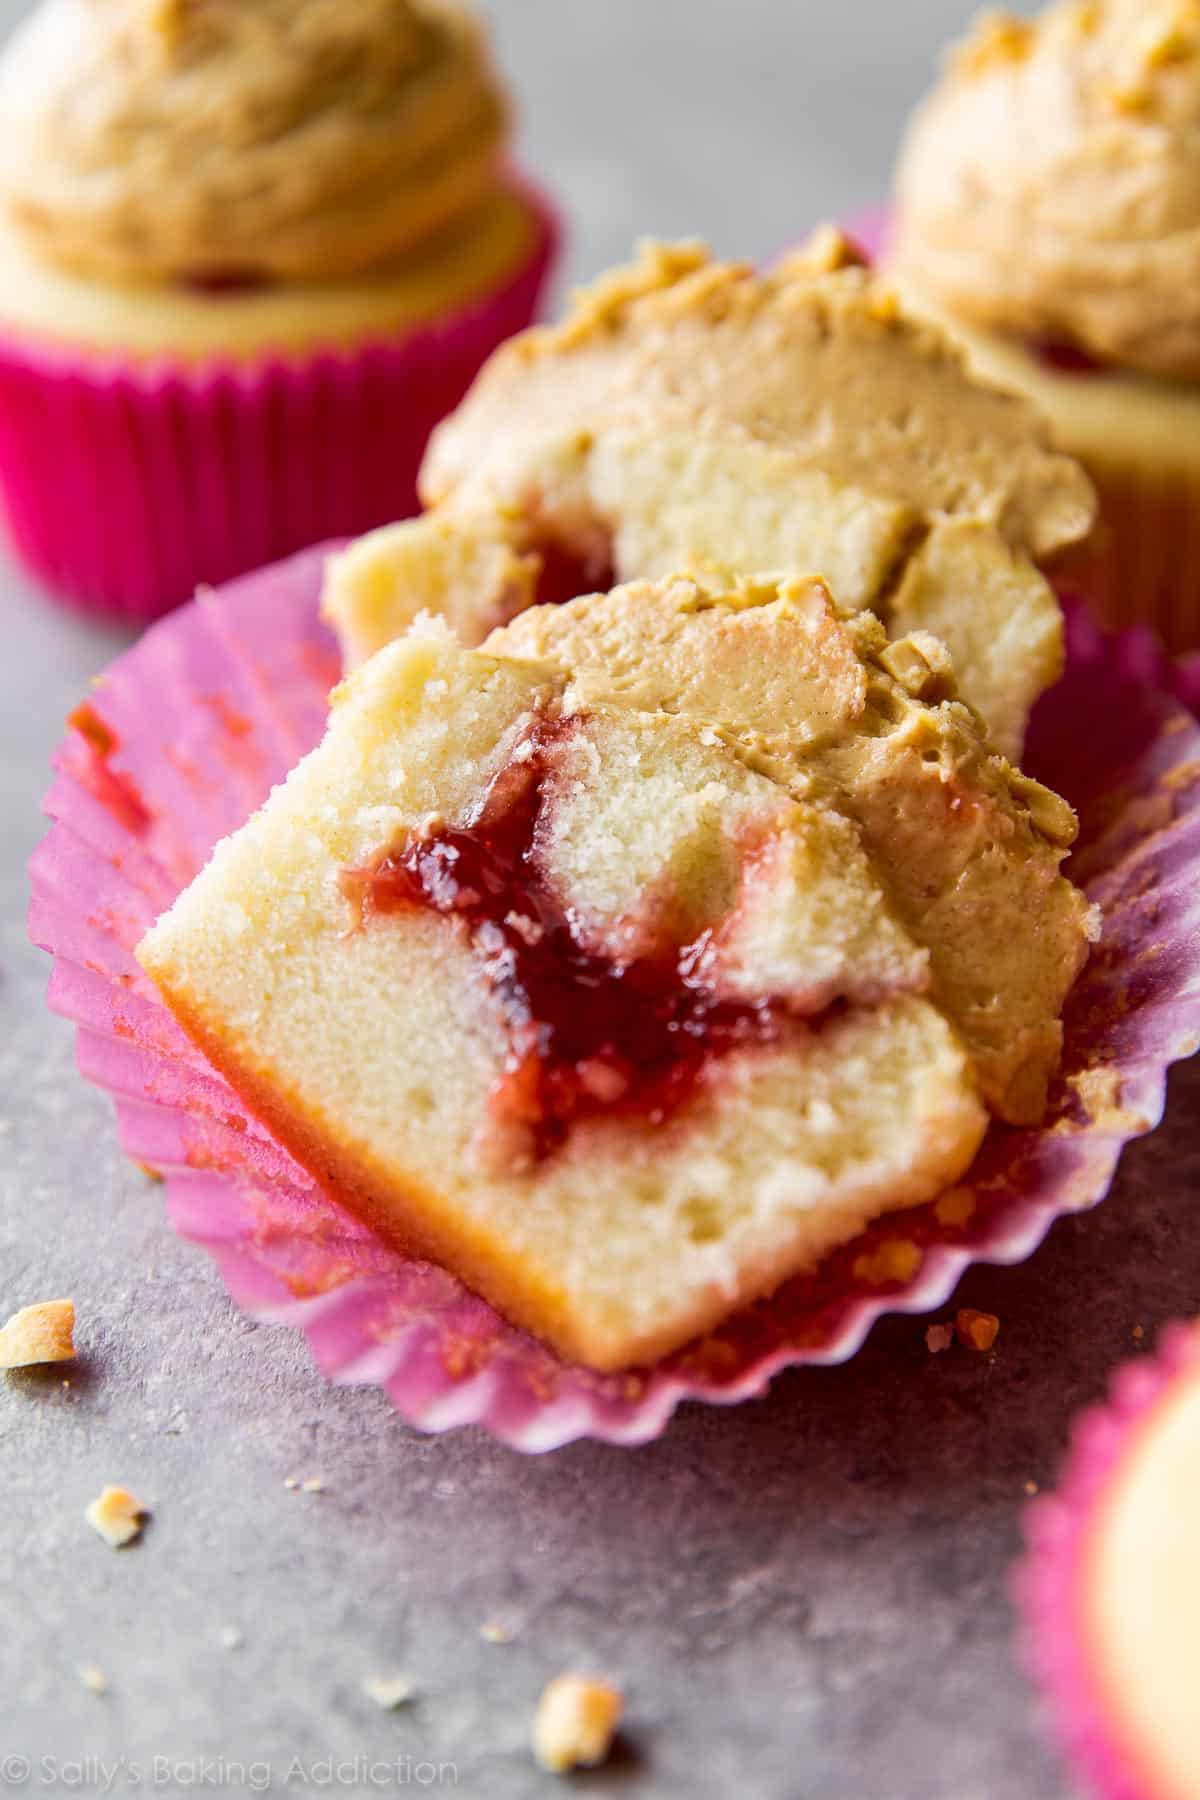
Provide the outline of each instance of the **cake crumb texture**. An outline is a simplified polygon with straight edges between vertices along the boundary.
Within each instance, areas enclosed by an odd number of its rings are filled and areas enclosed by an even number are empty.
[[[109,1546],[116,1549],[129,1545],[140,1535],[148,1509],[127,1489],[113,1485],[106,1485],[98,1497],[84,1511],[87,1521]]]
[[[578,1767],[596,1767],[607,1757],[623,1711],[623,1695],[613,1684],[593,1676],[570,1673],[558,1676],[547,1685],[540,1698],[533,1725],[533,1747],[537,1761],[549,1772],[562,1774]]]
[[[75,1309],[73,1300],[66,1298],[32,1304],[17,1311],[0,1330],[0,1369],[18,1369],[36,1365],[71,1361],[76,1355],[74,1340]]]

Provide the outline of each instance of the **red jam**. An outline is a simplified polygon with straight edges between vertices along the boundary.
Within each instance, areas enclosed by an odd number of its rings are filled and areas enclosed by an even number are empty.
[[[657,1125],[690,1096],[708,1063],[738,1046],[775,1042],[790,1023],[782,1007],[770,1000],[747,1004],[718,1000],[699,979],[710,934],[622,963],[582,947],[566,912],[545,878],[538,855],[539,825],[547,799],[546,780],[556,748],[577,721],[536,723],[523,741],[529,755],[509,763],[495,776],[473,818],[461,828],[441,824],[411,837],[363,870],[342,872],[342,887],[365,921],[373,914],[421,907],[461,918],[483,963],[509,1039],[506,1067],[491,1096],[492,1117],[518,1162],[544,1158],[563,1142],[576,1119],[635,1114]]]
[[[1057,373],[1080,376],[1094,376],[1105,372],[1105,365],[1077,345],[1067,340],[1051,338],[1039,338],[1030,341],[1031,353],[1045,366]]]
[[[537,585],[537,605],[562,604],[581,596],[607,591],[615,584],[615,571],[610,558],[580,556],[551,540],[538,541],[537,550],[542,565]]]
[[[260,291],[272,285],[268,277],[257,271],[249,269],[228,268],[223,270],[214,269],[206,272],[197,272],[182,278],[182,286],[191,292],[216,297]]]

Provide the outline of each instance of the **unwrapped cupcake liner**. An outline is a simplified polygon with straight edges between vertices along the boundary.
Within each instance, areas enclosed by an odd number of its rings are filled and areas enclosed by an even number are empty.
[[[1058,1489],[1031,1504],[1025,1518],[1026,1553],[1014,1576],[1014,1595],[1020,1618],[1020,1643],[1024,1664],[1046,1700],[1052,1729],[1065,1759],[1100,1800],[1154,1800],[1114,1725],[1080,1632],[1089,1533],[1096,1513],[1120,1468],[1138,1429],[1179,1380],[1200,1376],[1200,1328],[1176,1324],[1165,1330],[1156,1355],[1125,1364],[1112,1379],[1106,1405],[1089,1408],[1073,1423],[1069,1456]]]
[[[536,241],[520,268],[500,286],[440,320],[390,339],[302,354],[269,356],[249,363],[210,361],[195,366],[61,348],[0,330],[0,498],[15,551],[53,594],[85,609],[143,622],[190,598],[200,584],[217,584],[331,536],[351,536],[415,512],[417,471],[430,431],[459,402],[484,361],[501,342],[533,321],[555,258],[560,230],[548,201],[518,184],[536,222]]]
[[[475,1422],[521,1450],[543,1450],[581,1436],[635,1444],[658,1435],[681,1399],[729,1404],[761,1393],[780,1368],[848,1359],[884,1311],[928,1312],[942,1305],[971,1262],[1016,1263],[1036,1248],[1056,1216],[1093,1206],[1107,1191],[1123,1145],[1159,1121],[1169,1063],[1195,1050],[1200,1009],[1200,730],[1171,693],[1168,666],[1147,632],[1104,638],[1079,606],[1069,608],[1070,665],[1062,684],[1038,706],[1027,767],[1073,799],[1083,833],[1071,869],[1103,911],[1103,935],[1068,1003],[1064,1069],[1041,1129],[992,1127],[966,1180],[936,1202],[885,1217],[806,1275],[653,1368],[608,1377],[564,1363],[440,1269],[407,1258],[375,1237],[300,1169],[182,1034],[133,958],[135,944],[226,833],[239,826],[323,731],[328,689],[339,673],[335,644],[317,613],[324,557],[319,549],[203,596],[158,625],[110,667],[59,747],[47,809],[55,825],[33,859],[32,937],[55,957],[49,1004],[76,1024],[82,1072],[114,1096],[121,1142],[129,1156],[164,1173],[169,1214],[178,1232],[214,1255],[235,1299],[256,1318],[300,1327],[321,1366],[339,1381],[378,1383],[408,1420],[430,1431]]]

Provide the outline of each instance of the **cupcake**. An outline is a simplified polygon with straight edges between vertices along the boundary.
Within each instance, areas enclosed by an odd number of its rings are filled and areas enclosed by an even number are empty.
[[[1059,1492],[1031,1508],[1027,1529],[1029,1553],[1018,1580],[1029,1663],[1048,1692],[1059,1737],[1093,1793],[1105,1800],[1200,1800],[1200,1739],[1196,1727],[1195,1622],[1200,1611],[1200,1553],[1195,1525],[1200,1511],[1200,1327],[1170,1329],[1155,1362],[1126,1366],[1114,1380],[1108,1405],[1087,1414],[1076,1424],[1071,1460]]]
[[[877,1215],[935,1199],[967,1173],[991,1119],[1039,1124],[1062,1050],[1062,1009],[1096,932],[1092,907],[1059,870],[1077,830],[1071,807],[991,751],[976,715],[958,701],[943,646],[922,632],[891,642],[870,614],[842,612],[819,580],[765,581],[728,590],[681,576],[528,612],[479,651],[462,648],[443,624],[427,624],[384,648],[338,690],[325,739],[214,857],[141,942],[137,956],[185,1032],[305,1169],[390,1242],[430,1257],[568,1359],[616,1372],[672,1353],[853,1238]]]
[[[111,1096],[125,1153],[159,1171],[173,1227],[215,1259],[236,1302],[257,1320],[296,1327],[331,1378],[376,1384],[422,1430],[476,1423],[525,1452],[586,1436],[632,1445],[659,1435],[681,1398],[725,1405],[760,1394],[780,1368],[845,1360],[881,1313],[941,1308],[969,1263],[1022,1261],[1057,1217],[1098,1203],[1125,1144],[1161,1118],[1169,1063],[1193,1052],[1200,949],[1200,792],[1190,779],[1200,738],[1143,635],[1102,636],[1076,603],[1065,606],[1067,673],[1032,721],[1025,780],[988,750],[930,634],[887,640],[875,620],[837,608],[817,581],[676,578],[523,611],[469,659],[441,628],[387,647],[328,703],[338,658],[317,610],[327,554],[321,547],[202,596],[147,631],[95,684],[58,749],[46,808],[56,823],[32,863],[31,936],[54,955],[49,1005],[75,1024],[80,1071]],[[584,945],[577,972],[608,977],[614,950],[650,978],[650,1034],[632,1063],[577,1053],[596,1010],[561,1007],[523,1075],[509,1065],[540,922],[528,905],[547,873],[566,883]],[[635,1257],[645,1231],[681,1251],[646,1271],[658,1332],[728,1304],[802,1258],[783,1285],[649,1367],[599,1374],[647,1325],[604,1262]],[[633,1238],[589,1237],[561,1309],[533,1273],[548,1266],[553,1183],[576,1178],[581,1216],[603,1217],[620,1146],[640,1164],[623,1200],[648,1207]],[[482,887],[449,853],[478,850],[481,826],[496,853],[494,898],[523,866],[529,896],[489,921]],[[271,1003],[251,1018],[244,984],[290,944]],[[994,1123],[956,1181],[923,1204],[888,1210],[965,1162],[984,1115]],[[532,686],[547,705],[527,737],[499,704]],[[180,1029],[137,958],[138,946],[213,1061]],[[809,1083],[740,1083],[757,1056]],[[715,928],[684,969],[679,934],[711,918]],[[1074,820],[1048,789],[1068,797],[1080,822],[1065,885],[1056,871]],[[708,1041],[692,1032],[719,993],[730,1001]],[[778,1187],[764,1177],[789,1135],[794,1154]],[[422,1262],[401,1227],[411,1218],[438,1259]],[[286,1011],[313,1055],[299,1059],[280,1022]],[[630,1073],[662,1076],[655,1108]],[[741,1149],[738,1181],[721,1185],[721,1161]],[[570,847],[595,851],[582,889]],[[1102,932],[1074,981],[1071,974],[1098,917]],[[522,1183],[498,1249],[499,1207]],[[503,1313],[449,1271],[471,1271]],[[661,1057],[672,1015],[683,1056]],[[720,1157],[692,1155],[720,1125]],[[196,923],[225,889],[210,933]],[[555,1354],[572,1341],[594,1366]],[[463,1160],[438,1152],[457,1132]]]
[[[523,334],[492,357],[461,407],[438,428],[420,473],[425,517],[365,539],[332,563],[326,605],[350,665],[377,649],[425,608],[444,614],[469,645],[537,598],[562,600],[616,580],[692,571],[721,580],[762,572],[824,575],[842,606],[873,610],[896,636],[925,629],[946,641],[966,695],[986,717],[999,747],[1017,757],[1031,705],[1063,667],[1060,605],[1038,566],[1088,534],[1095,500],[1082,468],[1052,448],[1040,419],[1026,402],[972,379],[944,334],[907,317],[846,239],[829,230],[767,274],[714,260],[699,246],[645,245],[635,266],[610,273],[578,297],[562,323]]]
[[[1099,490],[1103,525],[1092,556],[1075,568],[1089,598],[1106,623],[1150,623],[1173,651],[1200,645],[1200,11],[1192,0],[1062,0],[1034,21],[989,14],[950,59],[943,80],[916,117],[898,166],[891,263],[909,301],[956,333],[979,372],[1033,399],[1052,422],[1058,443],[1085,461]]]
[[[6,126],[0,150],[0,488],[16,549],[51,588],[79,603],[143,619],[228,576],[326,536],[351,534],[410,511],[424,439],[498,343],[533,317],[551,256],[554,227],[541,202],[504,170],[509,112],[477,24],[458,6],[387,0],[45,0],[0,58],[0,89]]]

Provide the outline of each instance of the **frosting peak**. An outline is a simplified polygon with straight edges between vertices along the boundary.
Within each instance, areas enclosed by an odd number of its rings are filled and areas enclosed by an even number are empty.
[[[954,311],[989,328],[1070,339],[1100,359],[1161,377],[1200,381],[1200,0],[1060,0],[1034,21],[988,14],[952,56],[942,82],[918,114],[903,153],[898,178],[897,264],[903,274]]]
[[[455,220],[492,191],[507,113],[478,25],[449,0],[82,0],[44,0],[0,60],[0,98],[6,123],[0,155],[0,198],[41,254],[73,269],[116,281],[156,281],[228,276],[303,281],[339,280],[393,261]]]

